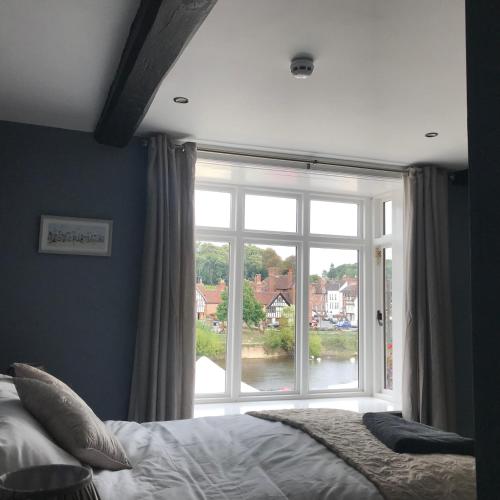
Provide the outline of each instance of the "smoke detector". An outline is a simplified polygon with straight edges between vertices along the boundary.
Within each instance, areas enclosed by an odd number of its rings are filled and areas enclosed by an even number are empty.
[[[312,73],[314,69],[314,63],[312,57],[295,57],[291,62],[290,69],[292,74],[295,78],[302,79],[308,78]]]

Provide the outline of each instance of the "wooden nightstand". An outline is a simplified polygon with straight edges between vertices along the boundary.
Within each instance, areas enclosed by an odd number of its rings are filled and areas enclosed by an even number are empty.
[[[31,467],[8,473],[0,476],[0,500],[94,500],[101,500],[92,482],[92,469],[80,466],[64,465],[47,465]]]

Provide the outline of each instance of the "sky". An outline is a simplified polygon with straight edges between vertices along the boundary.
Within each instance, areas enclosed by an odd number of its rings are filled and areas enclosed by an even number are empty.
[[[291,233],[295,232],[297,223],[296,216],[296,199],[288,198],[254,195],[247,195],[245,201],[245,228],[257,230],[282,231]],[[317,234],[334,234],[354,237],[357,233],[357,205],[350,203],[336,203],[327,201],[313,200],[311,204],[311,231]],[[197,226],[229,228],[230,222],[231,194],[212,191],[195,190],[195,220]],[[311,248],[310,274],[320,274],[325,270],[329,270],[331,262],[337,267],[342,264],[351,264],[357,262],[357,250],[350,250]],[[263,248],[272,247],[282,259],[295,254],[295,247],[271,245],[257,245]]]

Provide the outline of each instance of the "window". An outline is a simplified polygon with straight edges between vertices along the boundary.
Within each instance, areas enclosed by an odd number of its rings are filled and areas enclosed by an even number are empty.
[[[242,315],[241,392],[269,391],[274,392],[288,392],[296,390],[296,278],[295,274],[296,246],[246,243],[244,247],[244,275],[242,299],[243,305]]]
[[[394,280],[394,245],[397,240],[393,223],[394,217],[394,200],[382,199],[375,204],[381,208],[377,210],[378,220],[375,225],[378,229],[378,235],[374,240],[377,250],[375,281],[378,292],[376,297],[377,321],[376,346],[380,349],[382,361],[379,372],[377,392],[389,392],[395,389],[395,377],[397,349],[401,347],[401,335],[395,337],[394,332],[395,320],[399,330],[402,319],[402,314],[397,305],[401,305],[402,286],[398,279]]]
[[[309,322],[309,390],[358,389],[359,305],[359,280],[358,251],[332,248],[310,248],[310,264],[308,304]]]
[[[245,229],[252,230],[287,232],[296,232],[297,228],[297,214],[296,199],[291,198],[277,197],[248,194],[245,197]]]
[[[212,191],[206,190],[197,190],[195,192],[195,222],[196,226],[201,226],[217,228],[229,228],[231,217],[231,194],[227,192]],[[208,206],[210,209],[206,210]]]
[[[384,336],[384,388],[388,390],[393,390],[393,344],[392,325],[393,321],[392,314],[392,248],[385,248],[383,251],[383,298],[384,310],[383,314]]]
[[[341,203],[328,201],[312,200],[311,202],[310,233],[319,234],[349,236],[357,236],[358,232],[357,216],[358,208],[358,204],[348,203]]]
[[[196,273],[196,350],[198,354],[195,387],[196,394],[221,394],[226,392],[226,372],[227,348],[229,280],[230,244],[227,242],[197,241],[195,251]],[[210,373],[210,377],[204,377],[203,373]]]
[[[372,200],[368,198],[319,194],[303,191],[233,184],[225,186],[214,182],[196,184],[196,355],[196,396],[198,400],[244,400],[295,395],[305,397],[339,392],[367,394],[374,387],[371,349],[383,344],[375,336],[383,334],[384,352],[380,354],[379,372],[384,372],[384,382],[378,385],[389,390],[393,387],[392,335],[392,239],[383,234],[392,219],[387,202],[378,201],[380,220],[374,225],[383,241],[383,304],[376,306],[372,283],[373,277],[380,269],[372,257],[375,229],[364,223],[371,220]],[[375,320],[365,315],[375,307],[382,309],[386,319],[384,328],[379,328]]]

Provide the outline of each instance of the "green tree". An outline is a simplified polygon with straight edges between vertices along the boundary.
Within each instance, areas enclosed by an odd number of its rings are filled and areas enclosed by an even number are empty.
[[[345,276],[352,278],[357,277],[358,273],[358,263],[348,264],[342,264],[337,267],[335,267],[333,263],[330,265],[330,269],[326,272],[326,276],[331,279],[340,280]]]
[[[221,293],[221,301],[218,305],[216,311],[216,318],[222,322],[227,322],[228,312],[228,296],[227,289],[224,289]]]
[[[250,327],[254,326],[258,326],[260,322],[265,320],[266,316],[263,306],[258,302],[256,298],[252,287],[249,281],[245,280],[243,290],[243,321]]]
[[[258,326],[260,322],[264,320],[266,316],[262,305],[257,300],[253,291],[253,289],[249,281],[244,280],[243,295],[243,321],[249,326],[247,327]],[[221,294],[221,302],[217,307],[216,314],[218,319],[223,322],[227,321],[228,309],[228,295],[225,289]]]
[[[248,279],[253,279],[256,274],[261,274],[263,278],[267,277],[267,269],[264,267],[263,262],[262,249],[261,249],[255,245],[248,244],[250,245],[245,245],[244,275]]]
[[[212,243],[204,242],[198,242],[196,245],[196,271],[197,277],[202,279],[203,283],[210,285],[214,285],[220,282],[220,280],[228,281],[229,263],[229,245],[226,244],[219,246]]]

